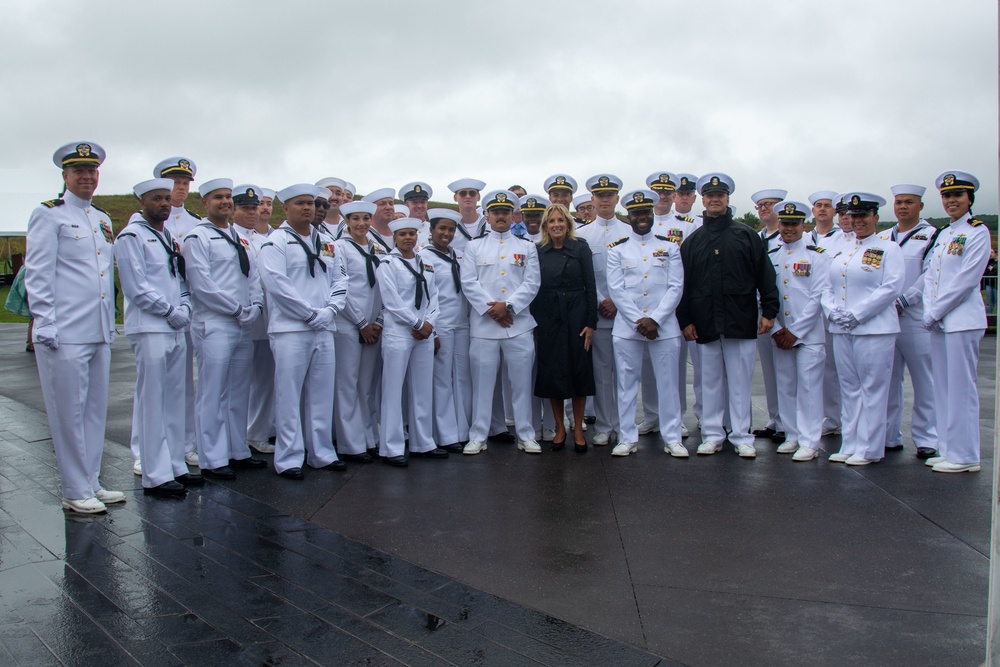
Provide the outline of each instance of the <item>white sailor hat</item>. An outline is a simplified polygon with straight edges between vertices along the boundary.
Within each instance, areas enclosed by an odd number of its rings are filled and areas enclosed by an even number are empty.
[[[936,186],[940,192],[944,192],[960,190],[970,190],[975,193],[978,189],[980,184],[978,179],[974,176],[966,172],[955,170],[948,170],[940,174],[935,181]]]
[[[443,218],[455,221],[457,223],[461,221],[461,214],[457,211],[447,208],[430,208],[426,214],[428,219],[433,220],[439,218]]]
[[[663,191],[672,192],[676,190],[678,185],[679,179],[677,175],[668,171],[659,171],[651,174],[647,177],[646,182],[647,187],[655,191]]]
[[[199,193],[203,198],[213,191],[220,189],[233,189],[233,183],[232,179],[226,178],[217,178],[205,182],[200,185],[198,189]]]
[[[703,175],[697,182],[697,191],[701,194],[716,192],[724,192],[731,195],[735,192],[735,184],[731,177],[721,172],[713,172]]]
[[[242,184],[233,187],[233,199],[234,205],[255,205],[260,203],[260,194],[262,190],[260,187],[252,184]]]
[[[332,187],[336,187],[342,189],[345,187],[345,181],[339,178],[333,177],[328,177],[319,180],[314,184],[317,186],[327,188]]]
[[[463,178],[452,182],[448,186],[449,190],[456,194],[459,190],[468,189],[473,189],[480,192],[485,188],[486,184],[485,182],[471,178]]]
[[[197,168],[193,160],[185,157],[175,156],[163,160],[156,165],[153,170],[153,175],[158,178],[175,176],[186,177],[193,179],[196,174]]]
[[[592,196],[588,191],[588,193],[580,195],[574,198],[572,202],[573,209],[578,209],[581,204],[587,203],[592,201]]]
[[[902,195],[913,195],[919,198],[923,197],[927,189],[923,186],[912,184],[899,184],[891,187],[890,189],[893,196]]]
[[[350,193],[352,196],[357,194],[357,190],[353,183],[344,180],[343,190]]]
[[[659,196],[653,191],[649,189],[638,189],[625,193],[622,197],[620,201],[627,211],[639,210],[646,208],[652,208],[659,200]]]
[[[575,179],[568,175],[564,174],[553,174],[544,180],[543,188],[547,193],[553,190],[567,190],[573,193],[577,190],[578,185]]]
[[[696,175],[688,173],[677,173],[678,180],[677,191],[683,192],[686,191],[695,191],[699,179]]]
[[[376,202],[383,199],[395,199],[395,190],[392,188],[382,188],[365,195],[362,199],[365,201],[372,202]]]
[[[318,187],[309,183],[300,183],[289,186],[278,191],[277,196],[281,201],[286,203],[295,198],[305,195],[307,195],[315,199],[317,195]]]
[[[365,213],[372,215],[376,212],[377,206],[372,203],[359,200],[341,204],[339,207],[340,212],[345,218],[354,213]]]
[[[424,224],[422,220],[406,217],[408,218],[402,218],[389,222],[389,228],[394,233],[401,230],[411,229],[419,231]]]
[[[134,194],[139,198],[146,194],[155,190],[166,190],[171,191],[175,183],[170,178],[155,178],[136,184],[133,188]]]
[[[427,184],[423,182],[412,182],[403,186],[399,191],[400,197],[404,202],[416,199],[428,199],[432,196],[433,192],[432,188]]]
[[[318,186],[314,185],[312,191],[314,198],[318,199],[322,199],[328,201],[332,194],[328,188],[324,186]]]
[[[275,190],[268,188],[260,188],[260,196],[262,200],[266,198],[274,200],[276,192]]]
[[[501,209],[506,208],[512,210],[519,204],[519,198],[512,192],[508,190],[496,190],[486,194],[483,199],[483,210],[487,212],[494,209]]]
[[[784,200],[787,196],[787,191],[782,189],[766,189],[755,192],[751,195],[751,199],[755,205],[764,199],[775,199],[779,201]]]
[[[106,154],[103,148],[94,142],[79,141],[69,143],[57,149],[53,155],[53,161],[56,166],[62,168],[78,164],[95,165],[100,166],[105,159]]]
[[[620,192],[622,180],[613,174],[598,174],[588,179],[586,183],[587,189],[592,193],[615,193]]]
[[[811,214],[811,207],[800,201],[786,199],[775,204],[774,209],[780,221],[790,224],[796,224],[800,222],[804,222]]]
[[[542,195],[532,194],[528,193],[519,199],[519,210],[523,212],[544,212],[551,204],[550,200]]]
[[[883,197],[872,193],[856,191],[846,193],[841,196],[843,202],[846,206],[846,213],[851,214],[873,212],[877,213],[879,208],[887,203]]]
[[[407,217],[409,217],[409,208],[402,204],[395,204],[394,207],[395,212],[402,214]]]
[[[825,200],[835,201],[838,195],[837,192],[829,190],[820,190],[809,195],[808,199],[811,205],[815,205],[818,201]]]

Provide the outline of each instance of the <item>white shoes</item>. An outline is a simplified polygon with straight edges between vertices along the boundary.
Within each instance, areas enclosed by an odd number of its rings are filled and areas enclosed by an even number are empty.
[[[106,512],[107,508],[102,502],[95,497],[86,499],[76,500],[67,499],[63,498],[61,502],[63,509],[82,514],[94,514]]]
[[[940,463],[945,462],[947,459],[943,456],[935,456],[925,460],[925,465],[929,467],[933,467]]]
[[[949,473],[972,472],[980,472],[980,464],[960,464],[954,463],[944,460],[934,465],[931,469],[935,472]]]
[[[673,442],[675,443],[667,443],[664,447],[664,452],[669,454],[674,457],[679,458],[689,458],[689,453],[682,443]]]
[[[643,435],[655,432],[659,432],[659,424],[655,422],[649,421],[643,421],[637,425],[639,435]]]
[[[612,456],[628,456],[629,454],[637,451],[637,443],[619,443],[612,449]]]
[[[830,455],[828,458],[829,461],[835,463],[843,463],[847,461],[851,456],[843,453],[838,452]]]
[[[723,447],[722,443],[716,444],[708,442],[703,442],[697,449],[697,454],[702,455],[710,455],[722,451]]]
[[[748,444],[738,445],[736,449],[738,455],[743,458],[756,458],[756,450],[754,446]]]
[[[487,450],[487,442],[470,440],[463,448],[463,454],[469,455],[473,455]]]
[[[593,435],[592,444],[595,446],[606,446],[615,440],[614,432],[600,432]]]
[[[543,429],[541,435],[541,440],[549,442],[554,441],[555,437],[555,430],[551,429]]]
[[[522,440],[517,443],[518,449],[530,454],[541,454],[541,448],[537,441],[533,440]],[[468,453],[470,452],[464,451],[462,453]]]
[[[795,453],[799,448],[799,444],[795,441],[791,441],[787,440],[775,449],[777,453],[782,454]]]
[[[681,438],[686,438],[690,436],[689,431],[687,427],[683,424],[682,423],[681,430]]]
[[[274,453],[276,447],[267,441],[261,441],[247,440],[248,446],[259,453],[267,454]],[[193,465],[197,465],[197,461],[195,461]]]
[[[867,459],[862,456],[858,454],[854,454],[849,457],[845,460],[846,465],[855,466],[862,466],[871,464],[880,461],[880,459],[874,460]]]
[[[812,460],[818,456],[818,451],[808,447],[800,446],[794,454],[791,460],[800,462]]]
[[[140,460],[136,459],[133,464],[133,473],[138,476],[142,476],[142,468]]]
[[[122,503],[126,501],[126,497],[124,492],[107,490],[100,488],[95,494],[96,499],[106,505],[111,504]]]
[[[185,461],[187,465],[192,466],[199,467],[199,460],[198,453],[195,451],[185,452]]]

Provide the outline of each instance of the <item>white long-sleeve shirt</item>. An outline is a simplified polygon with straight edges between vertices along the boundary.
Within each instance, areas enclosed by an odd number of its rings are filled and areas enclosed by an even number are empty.
[[[472,337],[497,339],[513,337],[535,329],[536,323],[529,310],[529,306],[540,288],[540,271],[537,252],[535,245],[508,232],[491,231],[485,236],[471,241],[465,248],[460,265],[463,291],[474,314],[470,314],[470,333]],[[506,329],[486,314],[489,302],[509,302],[513,307],[513,325]]]
[[[413,331],[420,329],[426,321],[435,326],[438,315],[438,300],[437,285],[433,279],[434,267],[424,262],[418,254],[412,259],[405,259],[397,250],[393,250],[379,266],[376,275],[385,311],[383,335],[392,338],[410,338]],[[417,289],[421,290],[420,307],[416,306]]]
[[[238,234],[231,225],[223,229],[211,223],[203,223],[194,228],[186,237],[182,245],[182,253],[186,262],[187,277],[193,309],[192,322],[221,321],[229,322],[238,315],[243,307],[257,306],[263,309],[263,300],[256,259],[248,241]],[[238,252],[232,243],[241,243],[249,258],[249,275],[244,275],[241,270]]]
[[[951,223],[939,235],[930,255],[930,263],[924,274],[923,299],[925,322],[928,317],[939,323],[943,331],[952,332],[981,329],[986,327],[985,309],[980,291],[980,282],[990,255],[991,242],[989,231],[983,223],[967,215]]]
[[[895,300],[901,294],[905,275],[905,266],[902,251],[897,244],[873,234],[863,239],[855,239],[853,245],[843,245],[841,250],[830,258],[827,281],[822,290],[822,305],[827,317],[836,308],[846,309],[860,322],[853,329],[847,330],[832,320],[829,324],[829,332],[834,333],[849,333],[855,335],[896,333],[900,332],[899,321],[895,307]]]
[[[186,281],[182,276],[177,261],[171,252],[179,254],[179,246],[168,231],[157,232],[140,217],[139,221],[130,223],[117,237],[114,248],[124,300],[124,317],[125,333],[129,335],[141,333],[170,333],[174,331],[165,318],[177,308],[186,307],[190,316],[190,296]]]
[[[612,333],[615,337],[638,340],[648,340],[636,330],[636,323],[643,318],[650,318],[658,324],[658,339],[679,337],[681,332],[677,322],[675,312],[683,291],[683,267],[680,255],[680,246],[663,235],[649,233],[641,236],[630,230],[629,236],[612,244],[607,253],[607,279],[609,294],[617,309]]]

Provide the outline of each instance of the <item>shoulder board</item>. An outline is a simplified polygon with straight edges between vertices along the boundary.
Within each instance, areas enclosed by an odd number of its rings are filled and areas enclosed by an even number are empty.
[[[275,245],[272,243],[274,242],[269,241],[262,244],[261,247],[262,248]]]
[[[529,240],[525,235],[519,234],[512,234],[516,237],[522,240]]]
[[[111,216],[110,213],[109,213],[105,210],[97,206],[98,205],[91,204],[91,207],[98,211],[99,211],[105,214],[110,220]]]
[[[184,210],[191,216],[197,220],[201,220],[203,218],[202,217],[185,208]]]
[[[825,252],[825,249],[823,247],[812,245],[806,245],[807,249],[810,250],[821,253]]]
[[[970,218],[969,223],[971,226],[975,227],[983,225],[985,223],[981,220],[976,218]]]
[[[694,218],[687,216],[676,214],[675,213],[675,217],[681,220],[686,222],[691,223],[695,222]]]
[[[628,237],[624,237],[607,245],[609,248],[617,246],[624,243],[628,241],[629,239]]]
[[[584,226],[589,225],[592,221],[581,219],[583,218],[575,218],[575,223],[579,226]]]
[[[777,246],[767,251],[769,255],[770,254],[776,253],[780,246]]]
[[[124,231],[118,234],[117,238],[128,237],[136,237],[136,234],[130,231]],[[155,239],[151,239],[151,240],[155,242]]]
[[[887,240],[891,239],[891,233],[889,232],[884,232],[878,235],[878,237],[883,240]]]
[[[46,206],[44,207],[51,208],[60,206],[65,203],[63,199],[59,198],[55,199],[41,202],[41,205]]]
[[[655,238],[656,238],[663,241],[670,241],[670,239],[664,236],[658,234],[654,234]]]

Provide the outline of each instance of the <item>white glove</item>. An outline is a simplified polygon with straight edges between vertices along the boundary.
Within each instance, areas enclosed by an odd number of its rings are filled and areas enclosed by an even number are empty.
[[[173,309],[166,317],[168,323],[173,329],[178,330],[186,328],[190,323],[190,318],[185,309],[179,307]]]
[[[256,320],[260,313],[259,309],[254,305],[242,308],[240,314],[236,316],[240,325],[244,327],[251,326],[255,320]]]
[[[851,330],[860,324],[859,320],[850,312],[846,312],[845,318],[842,318],[841,324],[850,331]]]
[[[59,349],[59,339],[58,332],[54,326],[50,325],[48,326],[36,327],[33,332],[35,341],[53,350]]]
[[[939,320],[935,320],[931,315],[925,314],[923,319],[923,323],[925,327],[929,330],[938,332],[942,332],[941,323]]]
[[[334,317],[334,313],[332,309],[328,307],[315,310],[313,317],[306,323],[315,331],[322,331],[328,328]]]
[[[839,326],[845,326],[849,313],[845,309],[837,307],[832,310],[829,316],[829,320]]]

